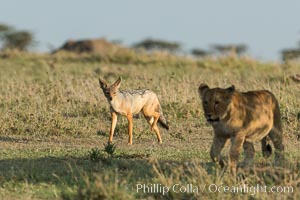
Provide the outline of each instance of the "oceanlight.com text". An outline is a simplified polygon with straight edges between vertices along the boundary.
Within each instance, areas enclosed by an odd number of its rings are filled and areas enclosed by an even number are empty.
[[[205,185],[201,186],[193,184],[175,184],[168,186],[161,184],[151,183],[153,184],[137,184],[135,189],[137,193],[154,194],[160,194],[165,195],[170,192],[177,193],[192,193],[196,194],[203,193],[237,193],[254,195],[258,193],[293,193],[295,189],[291,186],[269,186],[257,184],[253,185],[244,184],[232,186],[224,185],[213,184]]]

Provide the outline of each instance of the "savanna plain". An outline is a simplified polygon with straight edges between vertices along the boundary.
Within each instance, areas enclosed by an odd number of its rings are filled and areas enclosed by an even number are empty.
[[[52,55],[14,52],[1,52],[0,64],[0,199],[218,199],[300,199],[300,140],[300,84],[293,81],[290,76],[300,71],[300,63],[273,63],[262,62],[245,56],[241,57],[234,55],[198,59],[192,58],[178,57],[161,53],[141,54],[121,54],[102,56],[97,55],[61,53]],[[286,161],[282,167],[273,167],[274,156],[268,159],[262,157],[260,143],[255,144],[256,153],[254,166],[247,170],[240,170],[236,179],[228,172],[224,172],[212,163],[209,154],[213,136],[213,130],[204,117],[200,99],[197,90],[200,83],[206,83],[212,87],[230,87],[233,83],[238,91],[265,89],[272,91],[279,101],[282,118]],[[158,95],[164,112],[170,124],[169,132],[160,127],[163,144],[157,143],[155,134],[141,115],[134,118],[133,127],[133,145],[127,145],[127,121],[125,117],[118,118],[113,145],[107,144],[110,125],[110,110],[106,99],[99,86],[98,76],[112,83],[120,76],[122,77],[121,90],[144,88],[150,89]],[[142,184],[172,187],[177,184],[184,189],[171,190],[163,196],[162,193],[137,191],[137,186]],[[224,191],[225,186],[231,188],[246,185],[255,187],[259,184],[269,189],[275,185],[277,192],[266,191],[254,192],[236,192]],[[220,192],[208,190],[211,183],[222,187]],[[189,185],[199,191],[184,191]],[[225,156],[228,151],[229,143],[224,150]],[[294,188],[288,191],[284,188]]]

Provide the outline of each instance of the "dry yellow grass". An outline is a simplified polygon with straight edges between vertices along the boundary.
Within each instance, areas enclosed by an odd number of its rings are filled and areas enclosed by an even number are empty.
[[[300,154],[299,129],[300,85],[292,81],[288,76],[299,73],[299,64],[262,63],[247,57],[239,58],[235,56],[197,60],[156,53],[152,54],[125,52],[102,56],[66,54],[50,55],[39,55],[16,52],[6,52],[1,54],[0,63],[0,125],[0,143],[1,149],[0,172],[0,198],[54,199],[65,198],[77,197],[91,193],[95,195],[103,195],[107,198],[117,198],[127,194],[127,199],[143,198],[154,199],[185,199],[216,198],[229,199],[233,198],[274,199],[299,198],[299,160]],[[256,145],[256,169],[244,174],[245,179],[233,180],[227,173],[221,178],[219,170],[213,167],[208,153],[212,138],[212,128],[206,124],[197,91],[198,85],[203,82],[213,86],[225,87],[234,84],[238,90],[243,91],[258,89],[267,89],[272,91],[280,102],[285,138],[286,156],[289,162],[286,168],[278,170],[272,167],[273,158],[266,160],[261,157],[259,144]],[[164,111],[170,121],[171,131],[162,131],[163,145],[157,145],[155,137],[144,119],[134,119],[133,146],[126,146],[127,137],[126,133],[127,123],[126,118],[119,118],[115,140],[117,147],[116,156],[108,159],[101,154],[98,162],[90,162],[88,152],[93,148],[103,149],[103,143],[107,143],[110,124],[109,106],[98,85],[98,77],[102,77],[112,83],[120,75],[123,79],[121,89],[149,88],[158,94]],[[288,185],[294,187],[294,192],[287,194],[241,194],[237,196],[222,193],[180,194],[170,193],[168,197],[155,194],[137,194],[133,188],[126,190],[122,186],[128,184],[134,187],[136,183],[184,184],[191,183],[201,186],[214,183],[234,185],[243,183],[243,180],[252,185],[259,183],[263,185]],[[103,184],[107,186],[107,190],[103,190]],[[118,196],[111,196],[114,192]]]

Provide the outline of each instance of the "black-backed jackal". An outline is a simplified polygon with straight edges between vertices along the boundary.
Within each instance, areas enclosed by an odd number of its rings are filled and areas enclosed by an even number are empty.
[[[126,115],[128,122],[128,136],[129,134],[128,144],[132,144],[133,115],[134,115],[142,111],[146,119],[151,126],[151,130],[154,130],[157,136],[158,142],[162,143],[161,135],[158,128],[157,123],[158,121],[165,129],[169,130],[168,122],[167,121],[163,114],[162,109],[156,94],[150,90],[146,89],[142,89],[125,91],[119,91],[121,80],[121,76],[119,79],[109,87],[105,81],[99,78],[99,82],[104,94],[108,101],[110,105],[111,117],[112,119],[110,131],[109,142],[112,142],[113,138],[114,130],[116,126],[117,118],[117,114]]]

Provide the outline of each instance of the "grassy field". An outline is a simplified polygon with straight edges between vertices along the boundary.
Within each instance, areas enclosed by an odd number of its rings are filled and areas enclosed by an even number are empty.
[[[134,54],[101,56],[64,54],[52,55],[39,55],[13,52],[9,53],[5,52],[0,55],[0,164],[0,199],[216,199],[300,199],[300,139],[300,85],[292,81],[288,76],[300,72],[300,64],[262,63],[246,57],[240,58],[234,56],[196,60],[188,58],[180,58],[163,54],[141,55]],[[255,144],[256,152],[255,165],[251,170],[239,173],[238,179],[232,178],[230,174],[224,173],[210,161],[209,152],[213,134],[212,129],[205,121],[197,89],[202,81],[213,87],[227,87],[234,84],[239,91],[258,89],[267,89],[272,91],[279,100],[284,130],[284,142],[287,161],[285,167],[277,168],[272,167],[273,158],[263,159],[260,150],[260,144]],[[109,106],[98,85],[98,77],[102,77],[112,84],[121,75],[123,79],[121,89],[149,88],[158,94],[164,112],[170,123],[170,132],[161,128],[163,145],[156,144],[156,137],[143,117],[134,119],[133,146],[127,146],[127,121],[125,117],[119,117],[114,140],[116,148],[114,152],[104,147],[107,141],[110,124]],[[244,184],[249,186],[267,186],[267,192],[224,192],[227,186],[232,189]],[[137,187],[142,184],[150,186],[170,187],[170,191],[164,195],[160,193],[137,191]],[[215,191],[214,184],[220,186],[220,192]],[[269,192],[274,185],[278,192]],[[293,187],[293,192],[284,190]],[[180,192],[177,184],[183,186]],[[192,190],[183,191],[191,186]],[[229,150],[227,146],[224,155]]]

